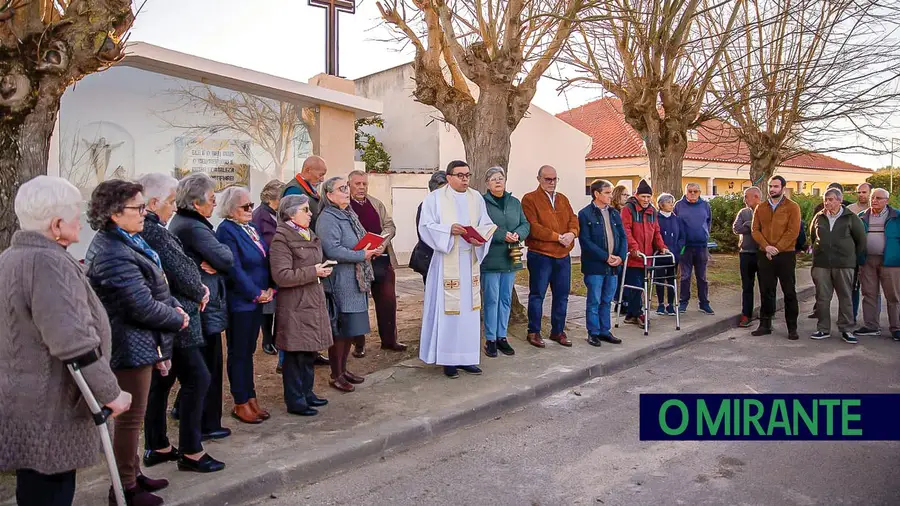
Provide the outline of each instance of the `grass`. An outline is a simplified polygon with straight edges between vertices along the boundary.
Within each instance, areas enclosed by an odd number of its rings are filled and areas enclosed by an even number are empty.
[[[712,254],[707,269],[707,279],[710,291],[710,299],[714,300],[714,293],[740,292],[741,286],[739,254]],[[570,295],[586,296],[587,292],[580,264],[573,261],[572,268]],[[526,268],[516,273],[516,284],[529,286],[529,276]],[[803,254],[799,254],[797,262],[798,269],[810,265],[810,256]],[[692,275],[692,299],[696,299],[697,291],[695,279]]]

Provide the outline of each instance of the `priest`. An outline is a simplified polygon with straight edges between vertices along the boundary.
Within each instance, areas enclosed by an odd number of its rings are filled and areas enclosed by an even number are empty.
[[[469,186],[471,171],[466,162],[453,160],[447,167],[447,185],[430,193],[423,202],[418,230],[422,240],[434,250],[427,277],[423,313],[419,359],[428,364],[444,365],[444,374],[450,378],[458,378],[458,369],[471,374],[482,374],[481,370],[477,365],[480,361],[480,318],[481,302],[480,265],[488,251],[491,237],[496,228],[488,215],[483,197]]]

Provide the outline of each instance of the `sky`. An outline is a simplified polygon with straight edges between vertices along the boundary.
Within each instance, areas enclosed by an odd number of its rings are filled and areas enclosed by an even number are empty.
[[[325,10],[308,6],[308,0],[147,0],[133,25],[130,42],[140,41],[277,76],[304,82],[313,76],[325,71]],[[342,77],[354,79],[411,61],[414,51],[389,40],[393,36],[381,23],[375,0],[357,0],[356,14],[340,13],[340,57],[339,70]],[[533,103],[544,110],[555,114],[581,105],[604,95],[603,89],[574,89],[561,94],[556,89],[559,83],[546,77],[541,80]],[[868,168],[876,168],[890,164],[890,155],[878,157],[845,153],[831,155]],[[900,129],[896,129],[895,165],[900,163]],[[549,74],[558,75],[555,67],[551,67]]]

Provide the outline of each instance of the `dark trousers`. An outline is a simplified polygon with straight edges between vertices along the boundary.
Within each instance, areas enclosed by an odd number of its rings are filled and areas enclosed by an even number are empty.
[[[375,262],[384,264],[375,269],[376,275],[374,280],[371,284],[371,294],[374,301],[377,324],[382,346],[387,347],[395,345],[398,339],[396,322],[397,300],[395,288],[396,280],[395,272],[388,256],[377,257]],[[365,345],[365,335],[361,335],[356,339],[355,346],[360,347]]]
[[[685,305],[689,302],[691,294],[691,275],[693,270],[696,278],[698,293],[698,298],[701,305],[709,305],[708,291],[707,268],[709,257],[709,250],[705,247],[686,247],[680,258],[680,304]]]
[[[555,258],[531,251],[527,252],[530,291],[528,305],[528,333],[540,333],[543,313],[543,303],[548,287],[552,292],[551,325],[551,335],[558,335],[564,331],[567,312],[568,298],[571,286],[571,259],[568,255],[562,258]]]
[[[173,349],[172,368],[168,376],[162,376],[157,369],[153,371],[144,426],[145,449],[158,450],[167,448],[170,444],[167,434],[166,412],[169,394],[177,378],[181,386],[176,406],[179,413],[179,448],[182,453],[195,454],[203,451],[201,440],[201,422],[205,398],[210,385],[210,375],[199,347]]]
[[[288,412],[295,412],[304,410],[308,408],[308,402],[311,398],[315,378],[314,373],[314,363],[317,352],[285,352],[282,372],[284,399]]]
[[[775,314],[776,302],[776,291],[779,283],[784,296],[784,308],[787,327],[789,331],[796,331],[799,307],[796,291],[796,257],[795,252],[781,252],[770,261],[764,251],[760,251],[757,255],[759,278],[762,296],[762,301],[760,315],[760,319],[771,320]]]
[[[754,301],[756,290],[760,291],[760,300],[762,300],[762,285],[760,279],[757,253],[740,253],[739,257],[739,261],[742,286],[742,315],[749,319],[752,318],[754,307]],[[759,287],[755,286],[759,281]]]
[[[275,335],[275,313],[270,314],[263,314],[262,319],[262,345],[274,345]]]
[[[226,331],[227,353],[227,370],[232,397],[236,405],[247,403],[252,398],[256,398],[253,364],[253,356],[255,352],[262,322],[262,309],[261,305],[252,311],[229,313],[229,327]]]
[[[663,287],[658,285],[650,288],[655,290],[658,303],[661,305],[666,304],[666,297],[668,306],[674,304],[675,300],[675,292],[673,288],[669,287]],[[677,275],[675,265],[671,267],[656,270],[654,276],[654,280],[663,283],[670,284],[674,284],[673,281]],[[657,259],[657,266],[672,264],[672,259]]]
[[[223,428],[221,423],[223,403],[223,362],[222,339],[221,333],[204,336],[206,344],[200,350],[210,376],[209,387],[206,394],[201,419],[201,433],[209,433]],[[180,407],[181,390],[179,392],[175,405]]]
[[[122,484],[127,489],[135,487],[137,483],[137,477],[140,473],[140,458],[138,454],[141,427],[145,416],[153,366],[149,366],[127,369],[117,369],[113,371],[121,389],[128,392],[132,395],[132,402],[129,410],[122,413],[115,419],[113,437],[113,450]]]
[[[637,317],[643,314],[643,301],[644,293],[638,290],[629,288],[623,288],[623,302],[626,302],[626,317],[629,318]],[[641,268],[628,266],[625,275],[625,284],[632,286],[643,287],[645,280],[645,269]]]
[[[76,470],[67,471],[62,473],[46,475],[30,469],[17,469],[16,474],[16,498],[18,506],[72,506],[76,487]]]

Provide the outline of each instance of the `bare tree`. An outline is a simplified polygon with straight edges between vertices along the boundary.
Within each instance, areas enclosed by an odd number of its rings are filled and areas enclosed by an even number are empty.
[[[735,126],[735,134],[746,144],[750,159],[750,179],[754,185],[764,185],[778,164],[814,149],[818,151],[874,150],[870,147],[846,142],[848,134],[856,133],[877,141],[877,130],[898,107],[900,66],[900,45],[896,37],[897,7],[887,7],[878,0],[747,0],[741,11],[742,35],[729,41],[723,56],[718,62],[719,72],[711,89],[714,105],[721,110],[723,118]],[[722,29],[721,20],[706,13],[705,22]],[[830,148],[824,145],[830,141],[844,141]],[[714,49],[706,45],[707,54]]]
[[[310,115],[302,108],[294,104],[267,99],[245,92],[235,92],[229,95],[219,94],[208,85],[183,87],[169,92],[179,98],[180,105],[189,108],[199,116],[211,121],[203,125],[184,124],[162,117],[170,126],[183,129],[200,134],[213,134],[221,132],[233,132],[247,137],[264,150],[271,158],[274,165],[274,177],[283,181],[285,168],[293,159],[295,137],[305,125],[304,118]],[[261,170],[268,172],[267,167],[260,167]],[[252,153],[245,153],[252,160]]]
[[[468,162],[473,171],[472,185],[481,188],[485,171],[493,165],[508,167],[512,133],[526,113],[535,94],[538,81],[554,60],[572,31],[579,13],[588,5],[588,0],[507,0],[491,1],[469,0],[382,0],[377,3],[383,19],[399,38],[415,48],[415,97],[417,101],[436,108],[447,122],[454,126],[462,138]]]
[[[708,90],[716,71],[722,48],[728,39],[742,1],[714,3],[709,0],[600,0],[588,11],[589,22],[580,23],[560,59],[566,66],[575,70],[577,75],[567,79],[561,88],[569,86],[599,86],[620,99],[626,122],[640,134],[646,147],[654,190],[680,196],[683,159],[687,148],[687,133],[710,117],[703,108]],[[704,13],[724,21],[721,28],[697,22]],[[711,45],[719,49],[709,54],[702,52],[703,46]]]
[[[0,249],[5,249],[18,225],[13,209],[14,195],[22,183],[46,172],[51,138],[59,111],[61,97],[68,86],[87,75],[104,69],[121,59],[125,42],[124,37],[135,19],[131,0],[0,0]]]

